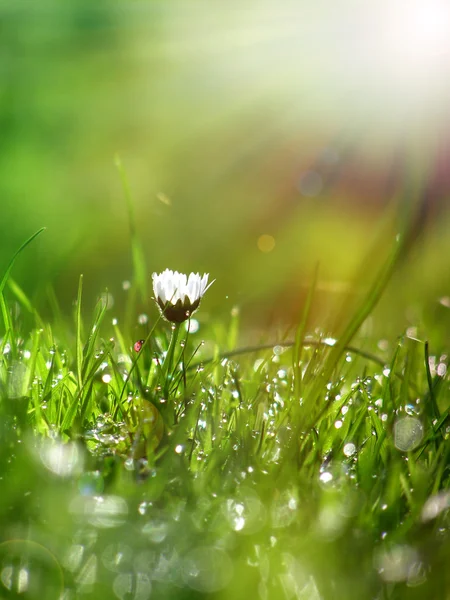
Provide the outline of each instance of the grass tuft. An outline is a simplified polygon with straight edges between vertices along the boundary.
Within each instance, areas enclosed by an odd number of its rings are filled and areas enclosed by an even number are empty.
[[[0,450],[2,537],[0,541],[1,597],[19,593],[26,576],[28,597],[157,598],[242,598],[249,593],[272,599],[402,598],[444,598],[450,591],[444,566],[450,557],[448,527],[450,446],[449,442],[450,393],[446,353],[402,332],[399,338],[380,348],[377,340],[361,333],[361,326],[373,310],[394,268],[401,248],[397,246],[334,345],[324,334],[308,332],[308,318],[313,301],[317,269],[293,339],[239,348],[239,315],[235,308],[226,323],[204,323],[199,310],[200,331],[192,333],[182,325],[174,331],[158,316],[136,353],[134,329],[120,313],[113,324],[105,318],[107,294],[102,294],[89,319],[82,320],[83,278],[79,281],[74,325],[66,324],[54,297],[55,319],[47,321],[14,281],[6,286],[15,258],[40,232],[24,244],[10,263],[0,286],[4,325],[0,359]],[[30,328],[21,317],[22,309],[35,321]],[[21,310],[13,309],[10,296]]]

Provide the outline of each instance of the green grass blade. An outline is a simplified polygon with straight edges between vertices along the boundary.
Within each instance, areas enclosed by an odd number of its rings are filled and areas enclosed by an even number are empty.
[[[134,211],[134,207],[127,176],[120,157],[116,155],[115,160],[115,164],[121,180],[127,207],[131,242],[132,257],[134,277],[134,282],[140,295],[142,301],[146,302],[148,298],[147,289],[147,271],[144,253],[140,239],[137,232],[136,221]]]
[[[400,239],[397,239],[392,249],[390,256],[379,272],[365,297],[344,330],[339,336],[337,343],[333,346],[327,359],[322,373],[322,377],[317,379],[313,393],[309,394],[311,403],[315,403],[319,395],[323,385],[327,383],[337,363],[344,353],[346,348],[374,308],[378,302],[393,273],[403,249],[403,244]]]
[[[83,356],[82,331],[81,303],[82,298],[83,276],[84,275],[80,275],[79,282],[77,298],[76,317],[76,350],[77,372],[77,377],[79,389],[83,388],[82,387],[82,378]]]
[[[2,293],[9,277],[11,271],[17,258],[26,247],[39,235],[47,228],[42,227],[23,243],[15,253],[10,261],[6,270],[0,282],[0,293]]]
[[[13,326],[12,321],[10,317],[9,311],[3,296],[3,291],[10,275],[12,269],[16,260],[23,250],[39,235],[45,230],[45,226],[36,232],[22,244],[12,257],[0,282],[0,293],[1,309],[6,330],[13,331]]]
[[[302,353],[306,331],[310,314],[318,277],[319,265],[317,264],[314,270],[313,277],[308,293],[299,324],[296,331],[293,354],[294,393],[297,400],[300,397],[302,380],[301,371],[301,361]]]
[[[424,347],[424,355],[426,372],[428,388],[428,394],[431,405],[435,418],[438,419],[440,418],[440,412],[437,403],[435,394],[434,385],[431,373],[429,361],[429,346],[428,342],[425,342]]]

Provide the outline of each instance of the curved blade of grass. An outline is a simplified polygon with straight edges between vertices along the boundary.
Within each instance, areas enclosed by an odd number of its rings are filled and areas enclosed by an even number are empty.
[[[19,303],[31,314],[35,317],[37,326],[40,328],[44,329],[45,325],[44,321],[23,290],[17,283],[14,279],[10,278],[8,282],[8,286],[11,291],[14,295]]]
[[[226,359],[242,355],[254,353],[273,349],[276,345],[285,348],[295,347],[295,340],[288,340],[283,342],[275,342],[266,344],[242,347],[229,352],[223,352],[216,356],[209,357],[187,365],[187,370],[197,369],[198,367],[216,363]],[[353,346],[349,345],[344,347],[344,351],[355,354],[373,362],[381,366],[385,366],[385,361],[377,356]],[[316,340],[304,339],[301,343],[303,347],[313,346],[316,347],[324,347],[332,349],[334,347],[327,342],[322,340]]]
[[[10,261],[6,270],[0,282],[0,294],[2,293],[7,281],[14,264],[17,258],[26,247],[39,235],[47,228],[42,227],[23,243],[15,253]]]
[[[3,291],[7,282],[12,269],[16,260],[23,250],[41,233],[45,230],[45,227],[42,227],[24,242],[15,253],[11,259],[3,276],[0,282],[0,301],[1,309],[6,330],[12,331],[13,326],[6,303],[3,296]],[[16,337],[12,335],[12,338]]]

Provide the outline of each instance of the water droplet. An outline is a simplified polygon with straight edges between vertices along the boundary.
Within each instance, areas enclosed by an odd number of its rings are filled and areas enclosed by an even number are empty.
[[[349,442],[344,445],[343,450],[344,455],[348,457],[352,455],[356,452],[356,447],[354,443],[350,442]]]
[[[333,475],[329,472],[324,472],[323,474],[322,472],[319,478],[322,483],[328,483],[332,481],[333,479]]]
[[[105,293],[102,293],[99,300],[102,306],[108,310],[112,308],[114,305],[114,298],[111,293],[107,292],[103,292]]]
[[[67,477],[81,470],[82,466],[82,459],[77,444],[70,442],[65,444],[49,440],[43,440],[40,449],[40,457],[42,462],[48,470],[61,477]]]
[[[142,529],[142,533],[149,538],[152,543],[158,544],[164,541],[167,536],[169,528],[167,522],[163,520],[159,519],[153,519],[145,524]]]
[[[431,520],[435,518],[444,511],[450,508],[450,492],[446,491],[442,491],[427,499],[423,507],[421,515],[423,521],[425,522]]]
[[[133,458],[129,458],[124,461],[124,466],[126,470],[131,471],[135,470],[135,462]]]
[[[199,330],[200,326],[198,320],[191,318],[191,319],[185,322],[185,330],[190,333],[195,333]]]
[[[409,416],[398,419],[394,425],[394,445],[400,450],[405,452],[410,451],[419,445],[423,437],[424,433],[423,426],[419,419]]]
[[[447,370],[447,365],[444,363],[442,362],[438,364],[436,370],[436,374],[441,377],[445,377]]]

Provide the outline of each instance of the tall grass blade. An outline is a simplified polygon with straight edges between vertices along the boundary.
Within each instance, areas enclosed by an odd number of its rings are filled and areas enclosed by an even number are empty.
[[[301,362],[302,352],[304,344],[304,340],[309,319],[314,295],[317,283],[319,265],[317,264],[314,270],[312,281],[308,293],[299,324],[296,331],[293,352],[293,363],[294,389],[295,399],[300,398],[301,392],[302,377],[301,372]]]
[[[121,180],[127,207],[129,225],[131,242],[134,282],[139,292],[142,302],[146,302],[148,297],[147,293],[146,264],[142,245],[137,231],[134,207],[127,176],[120,157],[116,155],[115,160],[115,164]]]

